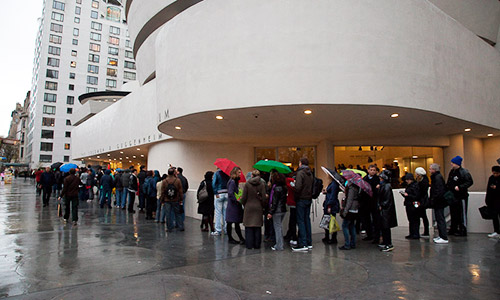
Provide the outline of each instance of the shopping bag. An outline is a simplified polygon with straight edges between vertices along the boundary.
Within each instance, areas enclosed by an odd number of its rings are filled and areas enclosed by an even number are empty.
[[[486,220],[492,220],[494,216],[493,217],[493,212],[491,210],[488,206],[483,206],[479,208],[479,212],[480,212],[482,218]]]
[[[340,231],[341,229],[335,217],[335,216],[332,215],[329,224],[329,230],[330,234],[336,232]]]
[[[326,230],[329,230],[329,224],[331,219],[331,215],[324,214],[320,222],[319,227]]]
[[[57,208],[58,217],[62,217],[63,213],[62,212],[63,208],[62,207],[61,201],[58,201]]]

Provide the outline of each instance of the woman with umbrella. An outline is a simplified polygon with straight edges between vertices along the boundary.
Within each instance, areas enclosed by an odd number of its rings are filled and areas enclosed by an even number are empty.
[[[286,179],[284,175],[277,172],[272,172],[271,183],[272,185],[270,195],[270,204],[269,211],[267,215],[267,219],[272,220],[274,228],[276,244],[270,248],[274,251],[284,251],[284,243],[282,229],[282,222],[285,216],[287,210],[286,209],[287,196]]]
[[[331,215],[335,217],[338,212],[339,214],[340,206],[338,196],[340,190],[339,183],[330,176],[330,182],[326,189],[324,190],[324,194],[326,194],[325,200],[323,204],[324,214]],[[330,234],[329,230],[325,229],[325,237],[321,240],[325,243],[332,244],[337,244],[337,232],[332,233],[332,236],[330,240]]]
[[[239,194],[239,188],[238,186],[241,175],[241,169],[238,167],[234,167],[230,173],[230,179],[227,184],[228,196],[228,202],[226,210],[226,215],[227,231],[228,239],[229,243],[234,244],[245,244],[245,240],[242,235],[240,225],[243,221],[243,210],[242,206],[236,197],[237,194]],[[235,240],[232,236],[232,224],[234,224],[236,233],[240,241]]]
[[[350,250],[356,248],[356,231],[354,223],[358,215],[360,187],[354,183],[360,176],[351,171],[344,171],[343,174],[344,178],[347,179],[346,184],[346,195],[342,203],[342,208],[340,213],[344,220],[343,221],[342,228],[345,240],[345,244],[338,249],[343,250]]]

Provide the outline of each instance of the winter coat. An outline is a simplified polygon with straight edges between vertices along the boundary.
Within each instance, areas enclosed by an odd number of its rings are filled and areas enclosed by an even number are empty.
[[[287,194],[287,205],[291,207],[295,207],[296,205],[295,198],[295,194],[296,192],[295,187],[292,187],[291,183],[295,181],[294,180],[293,178],[286,178],[286,184],[288,193]]]
[[[183,194],[182,185],[179,179],[173,175],[169,175],[164,181],[163,179],[162,190],[162,195],[161,197],[162,201],[167,202],[181,202],[183,198]],[[176,195],[174,199],[169,199],[166,195],[168,188],[169,184],[173,184],[175,187],[177,191]]]
[[[430,195],[429,199],[432,207],[440,209],[440,208],[444,208],[449,205],[444,197],[445,192],[447,191],[446,189],[446,185],[443,177],[440,172],[435,172],[435,173],[431,175],[431,180]]]
[[[157,193],[156,194],[156,198],[159,199],[161,198],[162,187],[163,181],[162,182],[161,180],[156,183],[156,189]]]
[[[156,188],[156,183],[154,178],[150,176],[148,177],[146,177],[144,184],[144,191],[146,196],[150,198],[156,198],[157,191]]]
[[[228,191],[228,201],[226,211],[226,222],[237,223],[241,223],[243,220],[243,208],[241,204],[237,200],[234,193],[238,193],[239,188],[238,183],[231,179],[230,179],[227,185]]]
[[[62,197],[73,198],[78,197],[79,190],[80,180],[79,178],[72,174],[69,174],[64,180],[63,188],[60,195],[61,199]]]
[[[417,182],[414,181],[408,185],[405,190],[405,192],[409,195],[404,197],[404,205],[408,207],[415,207],[413,206],[414,204],[413,203],[420,200],[419,197],[420,193],[419,190],[419,186]]]
[[[184,195],[187,191],[188,191],[189,187],[188,181],[182,174],[178,174],[177,178],[178,177],[180,179],[183,190]]]
[[[55,178],[53,173],[51,172],[43,172],[41,176],[40,183],[41,184],[43,188],[52,188],[52,187],[55,183]]]
[[[461,167],[460,168],[451,170],[448,177],[447,186],[448,189],[454,193],[455,199],[459,200],[468,198],[468,188],[473,185],[473,180],[468,170]],[[459,191],[456,191],[455,188],[457,186],[459,187]]]
[[[342,217],[345,218],[349,212],[352,213],[358,213],[359,205],[360,191],[361,193],[360,188],[356,185],[350,182],[348,182],[348,184],[346,188],[346,196],[344,200],[343,201],[343,209],[341,213]]]
[[[328,186],[326,190],[326,195],[325,200],[323,203],[324,214],[328,214],[328,208],[332,209],[331,210],[330,214],[335,214],[339,213],[340,209],[340,205],[339,203],[338,196],[340,189],[338,184],[336,181],[332,181]]]
[[[121,173],[117,173],[116,175],[115,173],[114,181],[114,185],[116,189],[117,190],[121,191],[123,188],[122,182],[121,179],[122,175]]]
[[[241,198],[241,202],[244,206],[244,210],[243,223],[245,227],[259,227],[263,226],[263,210],[266,205],[266,193],[265,183],[261,181],[260,176],[256,176],[248,180],[245,184],[243,190],[243,194]]]
[[[227,184],[229,180],[229,176],[220,170],[218,170],[214,175],[212,184],[215,195],[222,193],[227,193]]]
[[[491,208],[500,213],[500,177],[496,177],[492,175],[491,175],[488,180],[487,190],[486,195],[486,205]],[[493,185],[497,186],[494,190],[491,186]]]
[[[104,174],[101,179],[101,181],[100,179],[101,188],[105,190],[111,190],[113,187],[113,179],[110,174],[109,170],[106,170],[105,176]]]
[[[397,217],[396,212],[393,192],[391,186],[389,182],[383,181],[385,182],[380,183],[380,186],[378,194],[378,202],[380,210],[380,217],[381,215],[380,224],[381,228],[385,229],[397,227]]]
[[[128,188],[129,186],[130,180],[130,176],[131,176],[130,172],[128,172],[126,171],[121,177],[121,181],[122,185],[124,188]]]
[[[378,209],[378,191],[377,187],[380,183],[380,178],[378,175],[374,175],[371,179],[368,174],[362,179],[364,180],[370,184],[372,191],[373,194],[371,198],[367,193],[362,193],[362,196],[365,197],[365,202],[369,203],[368,204],[368,208],[373,211],[374,210]]]
[[[44,172],[41,170],[37,170],[39,171],[35,172],[35,178],[37,179],[35,179],[37,183],[40,183],[41,179],[41,176]]]
[[[287,190],[285,185],[274,185],[271,192],[270,197],[270,208],[268,213],[272,215],[276,213],[284,213],[288,210],[286,210],[287,195]]]
[[[145,193],[145,185],[144,185],[146,177],[147,177],[146,172],[147,171],[141,170],[137,176],[139,184],[140,193]]]
[[[137,192],[139,187],[138,179],[136,175],[132,173],[129,177],[128,183],[129,181],[128,190],[131,192]]]
[[[429,180],[427,176],[425,175],[423,175],[421,181],[417,181],[417,183],[419,187],[419,193],[418,198],[422,208],[428,208],[429,203],[428,198],[429,184]]]
[[[295,183],[296,195],[295,200],[312,200],[312,192],[314,180],[314,177],[309,167],[310,166],[302,166],[297,170],[297,174]]]
[[[58,170],[59,171],[55,171],[54,175],[55,179],[55,184],[56,184],[60,187],[62,185],[63,181],[62,173]]]
[[[199,187],[197,191],[197,196],[199,192],[205,185],[207,187],[208,199],[198,204],[198,213],[204,215],[214,215],[214,195],[211,178],[207,179],[207,177],[205,180],[201,181]]]

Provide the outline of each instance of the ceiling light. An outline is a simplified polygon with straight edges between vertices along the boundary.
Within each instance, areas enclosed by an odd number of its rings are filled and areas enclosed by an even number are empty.
[[[397,113],[393,113],[392,115],[391,113],[391,118],[395,118],[399,117],[399,114]]]
[[[140,148],[137,148],[138,151],[140,151]]]
[[[397,163],[399,161],[396,159],[394,159],[393,162]]]
[[[493,135],[494,134],[490,133],[486,135],[489,137],[492,137]]]
[[[471,128],[467,128],[463,131],[468,132],[472,131],[471,130]]]
[[[175,126],[176,131],[177,130],[181,130],[182,128],[179,126]]]
[[[310,109],[306,110],[305,109],[304,114],[308,115],[312,114],[312,110],[308,110]]]
[[[97,156],[97,158],[100,158],[100,156]]]
[[[120,154],[123,154],[125,152],[121,151],[120,150]]]
[[[217,115],[216,118],[218,120],[222,120],[225,118],[223,116],[219,115]]]
[[[116,158],[113,159],[116,161]]]
[[[136,158],[135,154],[133,157],[134,158]]]
[[[419,156],[415,155],[411,157],[414,159],[417,159],[418,157]]]
[[[121,160],[122,160],[122,158],[118,158]]]
[[[144,157],[144,155],[141,155],[141,157]]]
[[[126,157],[126,159],[129,159],[129,157]]]
[[[107,156],[110,156],[110,154],[107,154]]]
[[[132,163],[132,161],[129,161],[129,163]]]

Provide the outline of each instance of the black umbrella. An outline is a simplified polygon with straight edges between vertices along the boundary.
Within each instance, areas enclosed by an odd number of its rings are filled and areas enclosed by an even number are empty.
[[[345,181],[346,180],[335,171],[335,170],[321,166],[322,170],[336,181],[339,185],[340,189],[344,192],[345,192],[345,186],[344,188]]]
[[[53,163],[51,166],[51,169],[54,170],[58,169],[59,167],[63,165],[63,163],[61,162],[55,162],[57,163]]]

